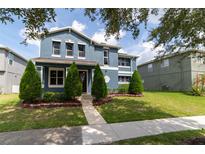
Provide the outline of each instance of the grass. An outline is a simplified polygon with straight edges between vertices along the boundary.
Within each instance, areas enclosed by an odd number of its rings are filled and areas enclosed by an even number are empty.
[[[18,95],[0,95],[0,132],[9,131],[13,131],[30,129],[49,128],[65,126],[70,126],[83,125],[87,124],[87,123],[86,119],[82,110],[82,108],[78,107],[74,107],[72,108],[68,107],[64,108],[60,108],[28,109],[24,109],[20,107],[20,102],[18,98]]]
[[[191,139],[197,137],[205,137],[205,130],[192,130],[188,131],[182,131],[178,132],[166,133],[158,135],[143,137],[133,139],[129,139],[116,142],[112,143],[114,144],[127,145],[175,145],[186,144],[185,141],[189,139]]]
[[[108,123],[120,122],[133,121],[163,118],[173,117],[188,116],[201,115],[205,115],[205,97],[200,97],[187,95],[183,93],[177,92],[145,92],[143,97],[117,97],[110,103],[97,107],[97,109]]]

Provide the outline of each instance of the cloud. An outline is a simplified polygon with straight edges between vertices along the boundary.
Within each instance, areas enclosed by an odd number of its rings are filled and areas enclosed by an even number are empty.
[[[119,41],[114,37],[117,35],[112,35],[108,38],[107,39],[105,35],[105,31],[104,29],[100,29],[99,31],[94,33],[92,37],[92,39],[98,42],[107,43],[113,45],[118,45]],[[121,30],[120,29],[120,34],[119,38],[121,39],[122,38],[126,35],[126,32]]]
[[[86,26],[86,25],[81,23],[76,20],[75,19],[72,23],[72,28],[78,31],[83,32],[85,30]]]
[[[48,31],[53,31],[59,29],[59,27],[52,27],[48,29],[50,30]]]
[[[39,49],[40,47],[40,40],[28,39],[27,42],[29,44],[37,46]],[[25,39],[26,38],[25,31],[26,31],[24,27],[23,29],[20,30],[19,34],[21,38]]]
[[[156,25],[160,23],[160,20],[159,20],[164,14],[165,13],[163,9],[159,9],[158,15],[156,16],[157,15],[153,15],[151,14],[148,19],[148,22],[152,24]]]
[[[155,49],[154,48],[154,42],[150,41],[151,42],[142,42],[141,40],[141,42],[135,45],[129,47],[124,50],[135,55],[137,55],[140,57],[137,60],[137,65],[144,63],[150,60],[155,59],[153,58],[157,55],[158,51],[160,51],[164,49],[162,46],[158,47]]]

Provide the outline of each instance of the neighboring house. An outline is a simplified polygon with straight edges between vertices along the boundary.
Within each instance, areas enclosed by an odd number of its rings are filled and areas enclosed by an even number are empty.
[[[11,93],[17,93],[19,92],[19,88],[20,82],[22,76],[27,63],[27,60],[10,49],[8,47],[0,46],[0,93],[6,94]]]
[[[40,53],[40,57],[33,59],[39,72],[41,77],[42,85],[45,91],[63,91],[64,84],[66,75],[70,65],[74,62],[77,64],[79,71],[80,77],[82,81],[83,85],[83,92],[87,93],[91,93],[92,81],[96,64],[99,64],[101,68],[105,78],[107,84],[109,89],[114,89],[118,88],[118,79],[120,83],[127,83],[129,77],[136,68],[136,56],[131,56],[125,53],[123,54],[117,54],[120,47],[103,43],[99,43],[95,41],[81,33],[69,27],[65,27],[57,30],[51,31],[49,33],[45,38],[41,38]],[[118,64],[118,58],[119,62],[120,66]]]
[[[138,70],[141,75],[144,85],[145,90],[159,90],[178,91],[190,91],[195,81],[196,76],[198,75],[205,74],[205,52],[203,51],[194,50],[190,50],[188,51],[164,56],[160,58],[158,58],[137,66]]]

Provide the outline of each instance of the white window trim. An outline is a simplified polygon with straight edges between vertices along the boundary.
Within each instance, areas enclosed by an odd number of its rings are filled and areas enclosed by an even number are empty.
[[[133,72],[125,71],[118,71],[118,74],[133,74]]]
[[[161,63],[161,68],[164,68],[169,67],[170,64],[169,59],[164,59]],[[168,60],[168,65],[164,65],[166,60],[167,62]]]
[[[78,57],[78,59],[87,59],[84,57]]]
[[[117,67],[122,68],[131,68],[131,66],[122,66],[120,65]]]
[[[43,66],[36,66],[37,69],[38,67],[41,68],[40,74],[41,72],[40,80],[41,78],[41,85],[43,89],[44,87],[43,74]]]
[[[103,64],[106,66],[109,66],[109,54],[109,49],[104,49],[103,55]],[[108,64],[105,64],[104,61],[105,63],[105,58],[107,58],[108,60]],[[104,56],[105,51],[107,51],[107,55],[108,55],[107,57]]]
[[[73,44],[76,43],[70,40],[66,40],[65,43],[71,43]]]
[[[63,42],[59,39],[52,39],[52,42]]]
[[[86,45],[86,43],[82,42],[78,42],[78,44],[83,45],[87,46]]]
[[[64,76],[65,72],[65,69],[63,68],[49,67],[48,80],[48,87],[51,88],[63,88],[64,86],[65,78],[65,74]],[[63,72],[63,84],[61,85],[50,85],[50,74],[51,70],[62,70]]]
[[[107,65],[103,65],[105,66],[100,66],[101,69],[110,70],[119,70],[119,68],[117,67],[111,67]]]
[[[52,55],[50,56],[55,57],[61,57],[61,41],[59,40],[53,40],[52,38]],[[59,54],[54,54],[54,51],[53,42],[60,42],[60,50],[59,48],[60,52]]]
[[[67,56],[67,55],[64,57],[69,58],[74,58],[74,56]]]
[[[55,57],[61,57],[61,55],[57,55],[53,54],[50,56]]]
[[[118,84],[129,84],[129,82],[118,82]]]
[[[78,46],[78,59],[86,59],[86,51],[84,49],[85,55],[85,57],[81,57],[80,55],[80,51]],[[78,45],[84,45],[85,47],[86,50],[86,44],[82,43],[78,43]]]
[[[73,50],[69,50],[67,50],[67,46],[66,49],[66,58],[73,58],[75,56],[71,56],[67,55],[68,51],[73,51],[72,52],[72,54],[74,54]],[[74,47],[74,42],[69,42],[67,41],[66,43],[69,43],[73,45],[72,48],[73,49]],[[65,45],[66,45],[67,44],[65,44]]]

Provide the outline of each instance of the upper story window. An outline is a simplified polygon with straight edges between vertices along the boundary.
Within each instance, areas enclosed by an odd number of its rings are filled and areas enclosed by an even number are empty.
[[[11,66],[13,63],[14,59],[14,55],[11,53],[9,53],[8,56],[8,62]]]
[[[148,64],[148,72],[153,72],[153,64]]]
[[[66,50],[67,56],[73,56],[73,43],[66,43]]]
[[[164,59],[161,64],[161,68],[168,67],[169,65],[169,59]]]
[[[109,51],[110,50],[106,49],[104,51],[104,65],[109,65]]]
[[[197,56],[193,56],[192,58],[194,63],[203,64],[205,64],[205,57],[201,55]]]
[[[85,45],[81,44],[78,44],[79,57],[85,57]]]
[[[53,41],[53,55],[57,55],[60,56],[60,48],[61,42]]]
[[[130,59],[128,58],[119,58],[118,61],[118,65],[121,66],[130,66]]]

